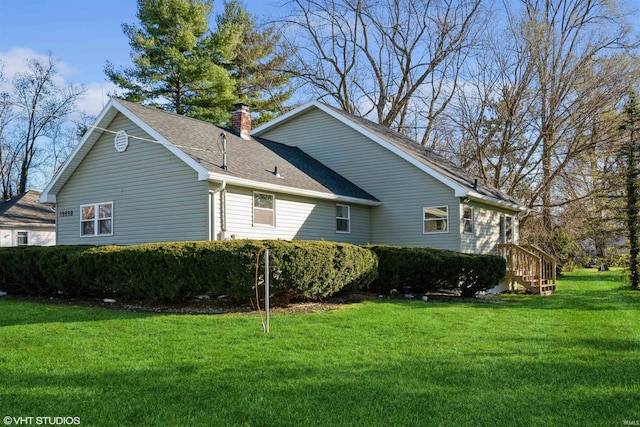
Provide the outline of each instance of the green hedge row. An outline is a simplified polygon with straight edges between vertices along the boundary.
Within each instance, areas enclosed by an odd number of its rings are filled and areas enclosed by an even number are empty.
[[[358,246],[318,241],[260,241],[238,240],[221,242],[187,242],[148,244],[132,246],[106,246],[96,247],[76,246],[0,248],[0,289],[10,293],[53,294],[61,292],[67,296],[88,296],[138,298],[171,301],[179,300],[198,295],[226,295],[232,299],[246,299],[255,295],[255,273],[258,254],[268,247],[270,253],[271,293],[274,297],[319,299],[346,287],[358,288],[369,285],[377,276],[377,258],[372,252]],[[260,281],[263,271],[262,256],[259,261]]]
[[[43,295],[61,293],[70,297],[81,296],[114,297],[174,301],[200,295],[223,295],[238,300],[255,296],[256,261],[262,282],[263,258],[257,255],[268,248],[270,253],[271,293],[274,297],[320,299],[344,289],[370,288],[382,292],[409,285],[414,293],[431,292],[441,289],[457,290],[464,296],[472,296],[477,292],[494,287],[504,275],[506,266],[504,258],[488,255],[469,255],[435,249],[382,246],[369,246],[365,248],[347,244],[319,241],[237,241],[160,243],[131,246],[68,246],[0,248],[0,289],[13,294],[34,294]]]
[[[477,292],[486,290],[495,287],[505,275],[506,269],[506,260],[500,256],[490,255],[463,254],[457,252],[427,248],[413,248],[378,245],[367,247],[378,256],[379,264],[378,268],[379,276],[373,285],[379,292],[388,292],[392,289],[407,286],[411,287],[412,292],[417,293],[435,292],[441,289],[456,291],[464,297],[474,296]]]

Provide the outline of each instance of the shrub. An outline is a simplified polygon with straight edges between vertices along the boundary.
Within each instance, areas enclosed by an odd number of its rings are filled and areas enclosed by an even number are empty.
[[[0,289],[7,292],[40,295],[54,294],[61,289],[60,282],[69,276],[67,269],[69,259],[73,257],[73,254],[87,250],[87,247],[76,246],[37,247],[31,246],[21,246],[23,247],[0,248]]]
[[[247,299],[255,294],[255,272],[257,257],[265,248],[270,248],[271,294],[277,297],[291,298],[302,297],[316,299],[330,295],[347,286],[354,288],[366,286],[374,280],[377,274],[377,257],[366,249],[352,245],[327,242],[250,241],[238,240],[219,242],[185,242],[148,244],[132,246],[72,247],[36,247],[2,248],[0,252],[0,288],[12,293],[49,294],[61,291],[68,296],[89,296],[135,298],[174,301],[202,294],[225,295],[233,299]]]
[[[409,285],[413,291],[421,293],[432,292],[442,289],[458,291],[464,297],[472,296],[479,292],[495,287],[504,276],[506,271],[506,261],[501,257],[493,255],[473,255],[429,248],[414,248],[377,245],[367,247],[377,254],[379,261],[379,278],[374,284],[374,288],[381,292],[389,292],[391,289]]]
[[[270,241],[265,243],[270,250],[270,263],[273,273],[273,286],[284,294],[288,293],[288,297],[300,297],[316,299],[328,296],[344,288],[355,289],[366,287],[377,277],[377,256],[367,249],[347,244],[318,241],[296,241],[292,242]]]

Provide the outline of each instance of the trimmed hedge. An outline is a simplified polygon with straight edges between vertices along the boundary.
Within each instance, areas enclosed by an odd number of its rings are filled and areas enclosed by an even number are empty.
[[[456,290],[463,296],[470,296],[493,287],[505,276],[506,262],[502,257],[488,255],[472,255],[428,248],[413,248],[375,245],[364,248],[348,244],[319,241],[267,241],[235,240],[234,241],[157,243],[132,246],[68,246],[0,248],[0,289],[13,294],[55,295],[60,292],[69,297],[82,296],[109,297],[177,301],[198,295],[223,296],[236,300],[245,300],[255,296],[255,270],[258,259],[261,284],[264,258],[257,255],[268,248],[270,253],[271,293],[272,297],[320,299],[342,290],[369,287],[383,293],[404,286],[411,286],[413,292],[433,292],[441,289]]]
[[[442,289],[458,291],[464,297],[472,297],[478,292],[495,287],[504,276],[506,272],[506,260],[500,256],[490,255],[465,254],[444,250],[428,248],[414,248],[378,245],[367,246],[378,256],[379,264],[378,268],[379,276],[373,285],[379,292],[388,292],[392,289],[404,286],[410,286],[413,292],[421,293],[432,292]]]
[[[255,268],[258,254],[268,247],[270,252],[271,294],[275,297],[320,299],[346,287],[359,288],[367,286],[377,277],[377,257],[371,251],[354,245],[317,241],[260,241],[239,240],[219,242],[184,242],[148,244],[132,246],[104,246],[98,247],[76,246],[0,248],[0,289],[15,294],[54,294],[61,292],[67,296],[85,296],[135,298],[170,301],[182,300],[197,295],[225,295],[232,299],[247,299],[255,295]],[[264,272],[260,256],[260,273]]]

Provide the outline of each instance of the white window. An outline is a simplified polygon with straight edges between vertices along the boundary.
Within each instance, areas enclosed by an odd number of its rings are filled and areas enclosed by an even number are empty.
[[[350,206],[337,204],[336,207],[336,233],[350,233]]]
[[[441,206],[439,207],[427,207],[423,208],[423,234],[432,233],[444,233],[448,232],[448,206]]]
[[[275,225],[275,199],[274,195],[270,194],[254,192],[253,195],[253,225],[264,225],[274,227]]]
[[[81,226],[80,235],[83,237],[113,235],[113,202],[106,202],[104,203],[100,203],[85,205],[80,206],[81,213]]]
[[[474,234],[474,208],[469,206],[463,206],[463,232],[467,234]]]
[[[24,231],[18,231],[17,234],[17,245],[20,246],[24,246],[28,245],[28,232]]]

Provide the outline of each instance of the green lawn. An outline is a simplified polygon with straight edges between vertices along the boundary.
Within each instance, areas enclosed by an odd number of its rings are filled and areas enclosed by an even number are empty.
[[[557,295],[546,297],[514,295],[499,297],[492,303],[397,301],[359,303],[333,311],[273,315],[270,334],[264,334],[258,315],[169,315],[115,312],[99,309],[30,303],[0,299],[0,416],[80,417],[82,426],[201,426],[222,425],[282,426],[331,425],[393,426],[409,425],[477,426],[619,426],[640,423],[640,292],[629,291],[619,272],[581,271],[569,274],[559,283]]]

